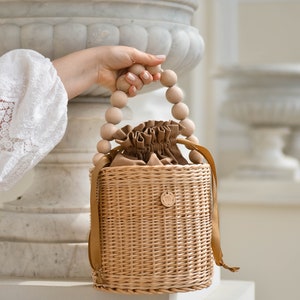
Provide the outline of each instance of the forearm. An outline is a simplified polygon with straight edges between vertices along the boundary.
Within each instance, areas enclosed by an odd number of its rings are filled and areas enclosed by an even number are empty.
[[[71,99],[83,92],[91,86],[97,82],[98,74],[97,55],[97,51],[93,48],[88,49],[72,53],[68,55],[58,59],[56,59],[52,62],[57,71],[58,75],[63,83],[68,95],[68,98]]]

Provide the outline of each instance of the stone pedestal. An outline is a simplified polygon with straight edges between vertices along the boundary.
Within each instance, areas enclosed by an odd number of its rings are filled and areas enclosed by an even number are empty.
[[[66,135],[57,147],[35,168],[33,183],[25,193],[16,200],[4,203],[0,211],[0,261],[1,265],[0,274],[5,275],[39,277],[88,277],[90,273],[87,252],[87,242],[90,224],[89,195],[89,169],[95,150],[95,141],[99,134],[99,123],[104,122],[104,113],[108,104],[94,103],[73,103],[69,108],[69,117]]]

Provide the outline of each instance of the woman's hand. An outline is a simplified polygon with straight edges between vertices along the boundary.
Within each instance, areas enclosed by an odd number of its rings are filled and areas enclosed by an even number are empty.
[[[131,47],[121,46],[101,46],[90,48],[75,52],[53,61],[53,64],[64,85],[70,99],[75,97],[86,90],[94,84],[98,84],[109,89],[113,92],[117,89],[117,80],[122,74],[129,85],[127,92],[129,96],[134,96],[137,90],[141,89],[144,84],[148,84],[155,80],[159,79],[160,74],[151,74],[146,70],[137,75],[132,72],[128,72],[129,68],[135,64],[139,64],[145,66],[156,66],[164,62],[166,56],[162,55],[158,56],[148,54]]]

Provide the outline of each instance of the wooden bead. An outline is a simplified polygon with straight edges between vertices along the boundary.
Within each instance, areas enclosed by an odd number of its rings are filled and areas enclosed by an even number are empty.
[[[122,91],[116,91],[114,92],[113,92],[110,98],[111,105],[118,108],[122,108],[126,106],[128,102],[128,97],[126,93]]]
[[[109,140],[107,141],[113,140],[113,137],[114,133],[117,131],[117,127],[113,125],[115,124],[109,123],[103,124],[100,130],[101,137],[105,140]]]
[[[204,158],[201,153],[200,154],[197,150],[193,150],[191,151],[190,151],[189,155],[189,159],[192,160],[190,161],[196,164],[200,164],[204,162]]]
[[[161,75],[160,81],[163,86],[170,87],[176,84],[177,82],[177,74],[172,70],[166,70],[162,72]]]
[[[126,75],[124,74],[120,76],[117,80],[116,85],[117,89],[123,91],[123,92],[127,92],[131,85],[127,82],[125,78],[126,78]]]
[[[111,143],[109,141],[105,140],[100,140],[97,144],[97,150],[99,153],[108,154],[106,153],[110,152],[111,148]]]
[[[188,117],[189,113],[189,110],[188,106],[184,103],[180,102],[178,103],[173,105],[173,106],[171,110],[173,117],[178,120],[182,120]]]
[[[182,132],[181,130],[181,134],[187,137],[191,136],[194,132],[195,128],[195,125],[193,121],[187,118],[179,122],[183,127]]]
[[[121,109],[120,109],[116,107],[111,107],[109,108],[108,108],[105,114],[105,118],[108,123],[117,124],[121,122],[123,117],[123,113],[122,113]]]
[[[95,154],[92,160],[92,161],[95,167],[97,164],[104,155],[103,153],[98,153],[96,154]]]
[[[146,68],[151,75],[153,75],[161,72],[162,71],[161,69],[161,65],[156,65],[158,66],[147,66]]]
[[[199,139],[194,135],[190,135],[192,136],[187,137],[187,141],[188,140],[196,144],[199,144]]]
[[[183,99],[183,92],[180,88],[176,86],[171,86],[173,87],[169,87],[166,92],[166,97],[169,102],[175,104],[181,102]]]
[[[145,70],[145,67],[143,65],[139,64],[135,64],[133,65],[129,68],[129,72],[133,73],[138,76]]]

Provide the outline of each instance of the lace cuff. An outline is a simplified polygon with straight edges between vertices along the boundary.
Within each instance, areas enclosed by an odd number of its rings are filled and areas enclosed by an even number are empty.
[[[67,123],[67,106],[68,98],[64,87],[57,73],[50,60],[44,57],[35,51],[18,49],[11,51],[0,57],[0,190],[7,190],[13,186],[28,170],[32,168],[51,151],[64,135]]]

